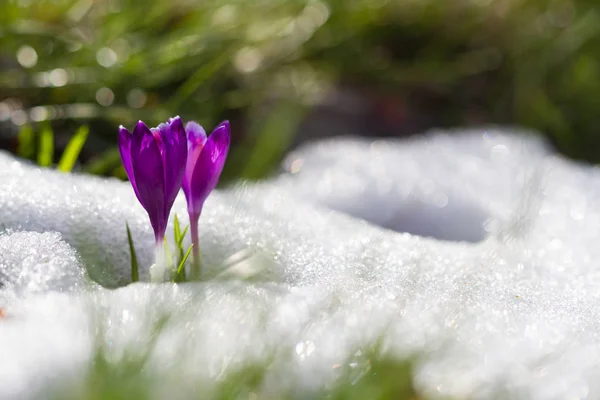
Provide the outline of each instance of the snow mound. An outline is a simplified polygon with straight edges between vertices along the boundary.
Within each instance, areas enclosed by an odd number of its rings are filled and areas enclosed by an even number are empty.
[[[265,182],[240,184],[210,196],[201,220],[201,244],[211,280],[203,283],[153,285],[140,283],[112,290],[129,282],[129,256],[124,224],[128,221],[136,241],[144,279],[152,259],[152,233],[145,214],[127,183],[42,170],[0,154],[0,221],[10,231],[58,232],[71,249],[54,234],[14,233],[0,237],[0,305],[5,315],[0,321],[0,398],[35,398],[52,389],[78,399],[94,389],[99,375],[107,379],[105,387],[139,386],[147,398],[219,397],[223,382],[248,366],[261,369],[257,395],[276,398],[289,392],[301,397],[315,397],[337,383],[355,384],[339,371],[354,371],[356,380],[370,372],[372,353],[397,360],[415,358],[415,384],[423,395],[433,397],[546,399],[600,397],[600,263],[600,175],[598,169],[561,159],[537,138],[497,130],[435,133],[411,139],[369,141],[350,138],[316,143],[289,154],[282,175]],[[185,201],[181,194],[173,208],[186,224]],[[99,285],[82,286],[84,267]]]

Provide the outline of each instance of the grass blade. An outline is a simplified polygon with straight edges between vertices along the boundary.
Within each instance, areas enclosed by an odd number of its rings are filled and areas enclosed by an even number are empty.
[[[181,234],[178,243],[177,241],[177,246],[183,251],[182,247],[181,249],[182,243],[188,230],[189,226],[190,225],[186,226]]]
[[[51,165],[53,160],[54,150],[54,136],[52,128],[49,124],[44,124],[40,133],[39,144],[39,149],[37,157],[37,161],[40,166],[47,167]]]
[[[77,131],[68,143],[66,148],[58,164],[58,170],[65,172],[70,172],[73,168],[78,157],[87,139],[89,132],[89,127],[86,125],[82,125]]]
[[[180,258],[182,258],[184,254],[184,253],[183,249],[181,245],[189,227],[189,224],[183,231],[182,233],[181,228],[181,227],[177,214],[175,214],[174,221],[174,238],[176,246],[176,247],[180,254]]]
[[[35,133],[31,125],[27,124],[21,127],[18,133],[18,146],[17,153],[20,157],[31,160],[35,158]]]
[[[174,238],[176,243],[179,243],[180,236],[181,234],[180,225],[177,214],[175,214],[174,219]]]
[[[132,282],[138,282],[139,280],[139,276],[137,258],[130,229],[127,223],[126,222],[126,227],[129,246],[130,250],[131,258],[131,272]]]
[[[173,282],[186,282],[185,270],[184,266],[186,261],[189,254],[184,254],[184,250],[182,246],[182,243],[189,226],[190,225],[186,226],[182,233],[181,226],[177,214],[175,214],[174,221],[174,230],[175,250],[179,266],[176,270],[174,270]]]
[[[178,267],[177,272],[178,275],[181,274],[184,269],[185,264],[192,250],[193,246],[193,243],[188,249],[182,260]]]
[[[294,137],[296,129],[306,114],[306,108],[290,101],[279,102],[270,112],[266,118],[255,126],[251,127],[251,130],[258,133],[256,140],[250,153],[245,166],[241,171],[241,176],[246,179],[255,180],[260,178],[265,175],[277,165],[279,165],[281,156],[285,153],[285,149],[288,148]],[[232,155],[240,157],[239,149],[237,154]],[[247,153],[247,149],[242,150]]]

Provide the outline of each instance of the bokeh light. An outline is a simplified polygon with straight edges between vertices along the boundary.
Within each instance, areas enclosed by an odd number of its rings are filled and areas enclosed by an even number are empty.
[[[34,67],[36,65],[38,58],[36,51],[31,46],[25,45],[21,46],[17,52],[17,60],[23,67],[28,68]]]
[[[110,88],[104,87],[97,90],[96,95],[96,99],[99,104],[106,107],[106,106],[110,106],[114,101],[115,97],[113,92]]]

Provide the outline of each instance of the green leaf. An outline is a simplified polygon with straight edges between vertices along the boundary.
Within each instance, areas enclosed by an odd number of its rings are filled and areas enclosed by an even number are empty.
[[[18,147],[17,152],[20,157],[27,159],[34,159],[35,153],[35,133],[31,125],[27,124],[21,127],[18,134]]]
[[[181,261],[177,270],[177,275],[181,274],[184,269],[185,264],[192,250],[193,246],[193,243],[188,249],[186,253]]]
[[[65,172],[70,172],[73,168],[85,142],[86,142],[89,132],[89,127],[83,124],[77,131],[71,139],[68,144],[58,164],[58,170]]]
[[[251,130],[258,133],[257,137],[245,166],[241,171],[241,177],[253,180],[259,179],[269,173],[274,167],[280,163],[282,155],[285,153],[285,149],[289,147],[295,135],[296,129],[306,114],[306,108],[296,103],[288,101],[277,102],[277,104],[270,113],[255,126],[251,127]],[[233,153],[236,156],[240,157],[240,147],[237,154]],[[248,149],[244,149],[244,153],[248,153]]]
[[[128,225],[126,221],[126,227],[129,246],[130,250],[131,258],[131,272],[132,282],[138,282],[139,280],[138,266],[136,252],[134,246],[132,237],[129,226]]]
[[[174,219],[174,238],[176,243],[179,243],[179,241],[181,233],[180,226],[177,214],[175,214]]]
[[[37,161],[40,166],[47,167],[51,165],[53,160],[54,150],[54,136],[52,128],[49,124],[44,124],[40,133],[39,144],[39,151],[37,157]]]
[[[180,264],[180,268],[173,271],[173,282],[186,282],[185,269],[181,269],[181,262],[185,263],[188,256],[184,255],[184,250],[182,246],[182,243],[189,227],[189,224],[182,232],[178,216],[175,213],[174,222],[174,231],[175,249],[175,253],[178,258],[177,259]]]
[[[187,225],[184,229],[182,233],[181,228],[181,227],[177,214],[175,214],[174,219],[174,238],[176,246],[176,247],[179,251],[181,253],[180,257],[183,257],[183,252],[182,243],[185,236],[189,227],[189,225]]]
[[[180,248],[182,252],[183,250],[181,246],[182,246],[183,239],[184,239],[189,227],[189,225],[187,225],[182,232],[178,242],[177,243],[178,248]]]

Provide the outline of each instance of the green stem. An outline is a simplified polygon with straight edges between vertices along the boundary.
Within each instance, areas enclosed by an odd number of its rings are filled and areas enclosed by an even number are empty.
[[[201,261],[199,241],[198,228],[198,224],[200,213],[189,213],[190,223],[190,228],[193,247],[192,251],[193,253],[193,262],[190,276],[190,280],[200,280],[202,271],[201,270]]]

